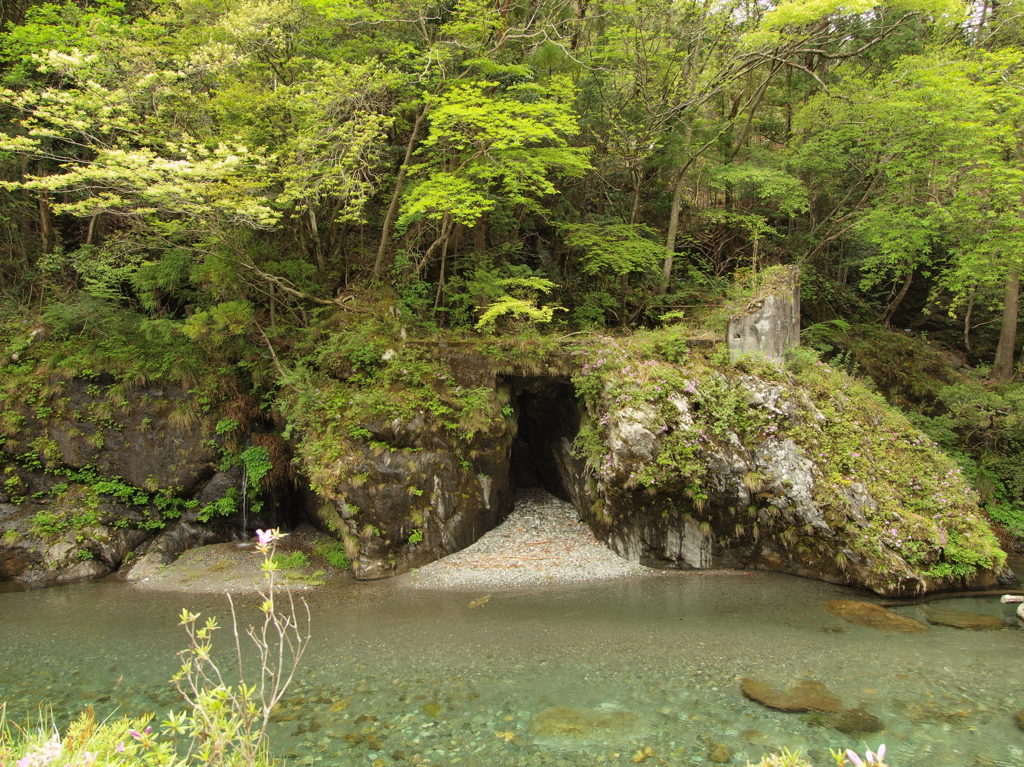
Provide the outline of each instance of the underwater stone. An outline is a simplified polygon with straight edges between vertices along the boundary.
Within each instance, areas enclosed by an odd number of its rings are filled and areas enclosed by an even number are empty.
[[[880,732],[886,728],[880,719],[862,708],[854,708],[841,711],[828,722],[833,728],[847,734],[866,733]]]
[[[833,615],[856,625],[862,626],[889,633],[922,633],[930,629],[927,625],[911,618],[894,613],[878,605],[852,600],[834,600],[823,603],[824,609]]]
[[[634,713],[619,709],[580,709],[564,706],[559,706],[544,710],[536,715],[530,723],[529,731],[532,736],[543,738],[567,738],[579,742],[603,739],[610,736],[624,737],[638,733],[642,726],[640,718]]]
[[[802,680],[786,692],[777,692],[767,683],[746,677],[741,684],[741,690],[745,696],[766,707],[785,712],[799,713],[812,711],[817,712],[836,713],[842,710],[841,700],[836,696],[821,682],[811,679]]]
[[[999,617],[975,613],[927,606],[924,610],[926,620],[932,624],[946,626],[959,629],[980,631],[1008,629],[1011,625]]]
[[[731,761],[731,752],[725,744],[718,742],[714,742],[709,745],[707,757],[710,762],[718,764],[724,764]]]

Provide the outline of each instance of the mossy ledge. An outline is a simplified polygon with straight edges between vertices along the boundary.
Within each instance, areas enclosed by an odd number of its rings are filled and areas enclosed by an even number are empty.
[[[464,547],[504,519],[526,474],[575,504],[595,532],[623,557],[653,566],[679,568],[740,567],[778,570],[901,596],[943,590],[992,587],[1004,570],[1005,557],[956,464],[864,384],[821,363],[813,353],[795,349],[785,367],[748,357],[731,364],[725,345],[690,344],[678,327],[614,338],[592,334],[558,338],[406,340],[398,328],[366,329],[364,337],[348,326],[325,327],[316,340],[318,353],[290,366],[272,404],[262,408],[227,374],[185,386],[161,380],[131,381],[107,371],[87,378],[23,365],[4,410],[6,469],[0,532],[1,577],[57,581],[98,575],[150,554],[164,562],[183,547],[243,533],[237,502],[245,459],[264,470],[249,497],[285,512],[278,520],[249,515],[248,525],[309,520],[344,542],[360,579],[397,575]]]
[[[318,524],[347,541],[362,579],[397,574],[463,547],[505,517],[516,486],[515,444],[527,429],[537,476],[551,491],[574,502],[595,532],[623,557],[653,566],[679,568],[738,567],[778,570],[897,595],[992,586],[1004,571],[1005,556],[979,509],[976,496],[951,460],[864,384],[820,362],[812,353],[798,349],[785,367],[747,357],[732,365],[724,348],[690,349],[678,330],[667,329],[619,338],[595,336],[502,349],[500,342],[400,344],[380,354],[377,370],[362,381],[319,374],[293,392],[288,418],[295,425],[300,471],[311,478]]]

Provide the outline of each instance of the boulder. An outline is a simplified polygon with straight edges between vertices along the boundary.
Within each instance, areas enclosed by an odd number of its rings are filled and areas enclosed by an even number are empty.
[[[162,567],[174,561],[186,550],[200,546],[223,542],[229,538],[225,531],[204,525],[193,524],[183,521],[178,521],[169,525],[146,546],[137,560],[127,566],[121,574],[127,581],[139,581],[151,575]]]
[[[609,739],[626,739],[639,735],[643,728],[642,721],[639,716],[629,711],[613,707],[593,709],[582,709],[565,706],[559,706],[544,710],[535,715],[530,723],[529,733],[536,738],[543,740],[565,740],[580,743],[602,742]]]
[[[925,617],[928,623],[966,630],[982,631],[1007,629],[1011,626],[1004,620],[994,616],[941,608],[929,605],[924,608]]]
[[[834,713],[842,710],[841,700],[836,696],[821,682],[811,679],[802,680],[785,692],[778,692],[767,683],[746,677],[741,684],[741,691],[748,698],[766,707],[785,712],[819,712]]]
[[[730,318],[727,333],[727,342],[731,361],[750,355],[781,361],[787,351],[799,344],[800,320],[799,267],[789,267],[779,271],[772,284],[764,287],[759,295],[750,302],[744,312]]]
[[[834,600],[823,603],[823,607],[831,614],[856,625],[863,626],[887,633],[922,633],[929,630],[927,625],[912,618],[894,613],[883,607],[870,603],[852,600]]]

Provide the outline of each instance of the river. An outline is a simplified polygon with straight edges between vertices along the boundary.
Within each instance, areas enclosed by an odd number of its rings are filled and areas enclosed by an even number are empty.
[[[831,764],[828,749],[887,746],[892,767],[1019,767],[1024,764],[1024,734],[1012,719],[1024,706],[1020,669],[1024,634],[1019,628],[978,633],[934,626],[925,634],[887,634],[845,623],[820,607],[826,600],[871,598],[846,588],[774,573],[690,573],[600,584],[490,593],[430,591],[404,588],[394,582],[332,584],[308,595],[314,636],[295,684],[275,717],[272,750],[293,765],[583,766],[635,763],[702,764],[723,745],[734,765],[758,760],[770,748],[802,749],[820,767]],[[101,715],[166,711],[179,705],[169,681],[186,638],[177,618],[183,607],[228,619],[225,598],[138,590],[127,583],[105,582],[0,594],[0,700],[7,700],[9,718],[21,720],[46,700],[60,721],[89,704]],[[844,735],[819,715],[779,713],[746,699],[739,690],[745,676],[783,688],[808,677],[822,681],[849,707],[859,706],[881,719],[886,730],[868,735]],[[1013,607],[990,597],[942,602],[948,608],[1013,618]],[[220,631],[214,646],[227,669],[231,659],[228,631]],[[253,598],[242,599],[242,620],[257,619]],[[910,606],[898,612],[923,620],[923,607]]]

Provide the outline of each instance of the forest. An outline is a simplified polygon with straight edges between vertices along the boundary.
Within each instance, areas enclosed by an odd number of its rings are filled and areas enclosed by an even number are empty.
[[[4,351],[4,397],[13,398],[39,370],[79,376],[113,371],[128,381],[175,380],[226,401],[225,377],[271,413],[283,391],[310,384],[309,370],[372,368],[395,339],[625,333],[658,327],[710,328],[770,266],[799,265],[805,343],[838,366],[865,377],[959,461],[1008,543],[1024,534],[1024,398],[1016,355],[1024,227],[1024,17],[1017,1],[895,0],[794,0],[779,3],[744,0],[472,0],[430,4],[344,0],[7,0],[0,9],[0,344]]]

